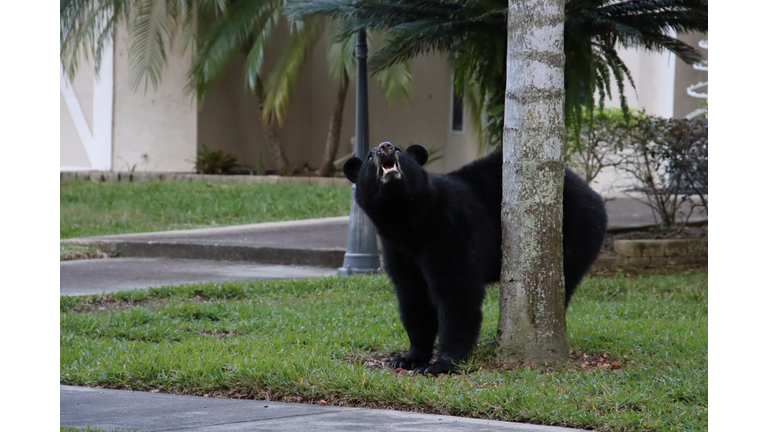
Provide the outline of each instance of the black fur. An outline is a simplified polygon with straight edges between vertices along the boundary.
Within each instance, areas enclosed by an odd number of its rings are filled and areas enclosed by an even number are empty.
[[[436,374],[451,371],[456,363],[466,359],[476,342],[482,321],[481,304],[485,294],[485,284],[500,280],[502,156],[497,152],[445,175],[429,174],[421,167],[427,161],[427,151],[415,144],[404,152],[386,142],[370,151],[366,162],[354,157],[344,165],[344,174],[356,184],[356,201],[376,226],[382,242],[385,269],[395,287],[401,320],[410,340],[410,348],[407,353],[391,360],[391,366],[426,373]],[[607,220],[602,199],[571,171],[566,169],[563,204],[564,208],[563,235],[566,306],[581,279],[598,254],[604,238]],[[397,160],[399,173],[384,183],[380,178],[380,166],[389,166]],[[437,361],[429,364],[436,336],[438,340]]]

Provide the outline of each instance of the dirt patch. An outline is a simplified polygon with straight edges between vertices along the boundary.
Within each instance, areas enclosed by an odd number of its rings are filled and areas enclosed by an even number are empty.
[[[62,248],[60,252],[60,261],[80,260],[89,259],[101,259],[113,256],[99,249],[87,247],[70,246],[66,248]]]
[[[202,335],[211,336],[215,337],[219,339],[227,339],[232,337],[235,336],[235,332],[213,332],[206,330],[204,330],[200,332]]]
[[[583,372],[587,374],[599,371],[616,371],[629,364],[634,364],[634,361],[628,360],[626,356],[619,358],[612,357],[610,353],[589,354],[585,353],[575,353],[570,351],[567,371]],[[357,365],[362,365],[372,370],[385,370],[394,375],[403,374],[410,374],[411,372],[401,368],[394,369],[389,367],[389,360],[400,354],[396,353],[378,353],[374,352],[367,355],[357,355],[345,357],[344,361]],[[538,370],[543,374],[551,374],[554,369],[552,365],[538,366],[533,366],[527,361],[508,363],[500,361],[480,362],[477,370],[467,371],[470,373],[482,370],[491,371],[510,371],[523,368],[528,369]],[[432,356],[431,362],[436,360],[436,355]]]
[[[120,310],[129,310],[135,307],[140,306],[154,305],[161,304],[164,300],[156,299],[148,299],[135,301],[127,300],[116,300],[108,294],[96,299],[90,297],[78,298],[77,303],[69,308],[66,312],[75,313],[86,313],[99,311]]]

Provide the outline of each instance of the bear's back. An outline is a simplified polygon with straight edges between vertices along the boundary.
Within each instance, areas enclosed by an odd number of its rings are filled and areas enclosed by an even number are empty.
[[[502,153],[497,151],[474,161],[466,165],[455,171],[446,174],[446,177],[453,177],[467,184],[469,187],[487,209],[491,215],[496,215],[500,223],[502,188]]]

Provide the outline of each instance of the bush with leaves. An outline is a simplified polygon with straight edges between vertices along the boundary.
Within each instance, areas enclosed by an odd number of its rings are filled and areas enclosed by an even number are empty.
[[[677,226],[682,229],[696,210],[706,213],[708,209],[707,195],[708,191],[708,121],[701,119],[669,119],[652,116],[641,116],[636,119],[636,125],[629,129],[629,138],[632,152],[622,158],[619,168],[625,171],[643,186],[639,190],[645,194],[648,204],[663,226],[670,228]],[[687,211],[683,211],[686,201],[689,205]],[[678,224],[678,216],[682,216],[682,220]]]
[[[580,128],[571,123],[566,129],[563,153],[566,164],[583,178],[586,182],[591,184],[602,170],[609,167],[617,167],[622,159],[618,155],[628,147],[630,130],[637,126],[638,118],[644,116],[643,112],[630,109],[627,116],[618,108],[596,110],[592,112],[584,112]]]
[[[195,165],[196,172],[202,174],[228,174],[238,167],[237,156],[230,153],[225,154],[222,150],[211,151],[204,143],[201,148],[197,153],[197,159]]]

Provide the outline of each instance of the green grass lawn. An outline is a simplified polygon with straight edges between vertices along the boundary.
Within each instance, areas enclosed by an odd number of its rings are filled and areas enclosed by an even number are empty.
[[[213,283],[125,292],[101,296],[61,297],[60,332],[60,383],[174,393],[309,402],[324,400],[333,405],[381,407],[482,418],[618,431],[704,431],[708,429],[707,338],[707,272],[701,270],[672,275],[640,277],[589,277],[581,285],[568,312],[568,336],[575,355],[607,355],[619,370],[583,368],[582,360],[564,362],[547,369],[525,367],[514,369],[495,360],[492,347],[479,349],[457,374],[437,378],[402,374],[369,364],[407,348],[407,338],[398,319],[394,296],[386,276],[377,276],[241,283]],[[488,345],[494,338],[498,316],[498,286],[491,286],[484,307],[484,321],[479,343]]]
[[[224,183],[208,184],[198,181],[186,182],[106,183],[75,179],[60,181],[60,238],[64,238],[193,228],[338,216],[349,214],[351,188],[344,186],[317,186],[286,184],[254,184]]]

